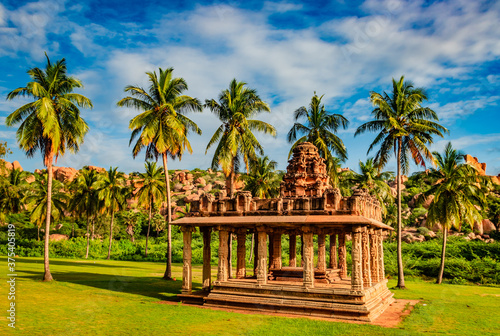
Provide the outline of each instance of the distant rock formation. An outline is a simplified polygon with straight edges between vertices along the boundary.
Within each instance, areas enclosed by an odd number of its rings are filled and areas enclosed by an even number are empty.
[[[479,162],[477,157],[472,157],[472,156],[468,154],[466,155],[465,156],[465,162],[469,164],[476,168],[480,174],[480,175],[484,176],[488,176],[491,178],[492,182],[496,184],[500,184],[500,173],[496,176],[490,176],[486,174],[486,163],[481,163]]]

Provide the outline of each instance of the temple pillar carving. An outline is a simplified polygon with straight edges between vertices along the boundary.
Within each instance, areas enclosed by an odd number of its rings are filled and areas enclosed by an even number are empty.
[[[377,235],[378,245],[377,243],[378,249],[379,270],[379,281],[381,281],[385,279],[384,257],[383,242],[383,230],[381,229],[377,229]]]
[[[351,291],[359,291],[363,290],[362,264],[362,238],[361,227],[354,227],[352,234],[352,261],[351,284]]]
[[[212,228],[208,227],[200,228],[202,232],[203,236],[203,260],[202,283],[202,289],[206,290],[210,289],[211,283],[211,234]]]
[[[336,269],[338,268],[337,253],[337,234],[332,234],[331,236],[330,234],[329,244],[330,242],[329,249],[329,268]]]
[[[273,232],[269,232],[268,235],[268,242],[269,240],[268,249],[268,254],[269,258],[268,263],[268,269],[271,269],[273,265],[273,261],[274,245],[274,234]]]
[[[221,282],[227,281],[228,277],[228,239],[229,233],[226,228],[219,228],[219,240],[218,259],[219,257],[218,263],[218,267],[217,280]]]
[[[294,234],[290,234],[289,237],[289,266],[292,267],[296,267],[296,243],[296,235]]]
[[[263,285],[267,283],[267,235],[263,228],[258,227],[257,230],[257,241],[258,251],[257,255],[258,259],[256,272],[257,284]]]
[[[364,287],[371,287],[372,283],[371,274],[371,267],[370,269],[371,264],[370,251],[368,231],[366,227],[362,231],[361,236],[362,258],[362,265],[363,279]]]
[[[304,245],[304,251],[303,256],[304,254],[303,278],[303,284],[305,288],[310,288],[314,287],[314,254],[313,237],[313,233],[309,229],[305,228],[303,233]]]
[[[254,249],[253,253],[254,257],[253,261],[253,272],[255,277],[256,277],[256,273],[258,262],[258,244],[257,231],[254,231],[253,235],[254,241],[253,247]]]
[[[276,269],[281,269],[282,267],[282,251],[281,240],[282,234],[279,232],[274,232],[273,237],[272,259],[272,264],[271,268]]]
[[[247,230],[245,229],[241,229],[237,231],[237,263],[236,278],[238,279],[242,279],[246,277],[246,237]]]
[[[379,268],[378,245],[378,239],[375,230],[371,229],[369,230],[370,250],[370,259],[371,279],[373,284],[377,283],[380,281],[379,276]]]
[[[326,271],[326,248],[325,239],[326,235],[322,233],[321,233],[319,234],[318,235],[318,258],[317,267],[319,271],[324,272]]]
[[[192,242],[192,233],[195,227],[187,226],[181,228],[183,235],[183,270],[182,283],[181,294],[191,294],[192,290],[192,264],[191,266],[192,252],[191,244]]]
[[[347,278],[347,263],[346,250],[346,246],[345,242],[346,234],[345,232],[341,232],[338,237],[339,241],[338,251],[339,259],[339,264],[338,266],[340,270],[339,275],[341,279],[343,279]]]

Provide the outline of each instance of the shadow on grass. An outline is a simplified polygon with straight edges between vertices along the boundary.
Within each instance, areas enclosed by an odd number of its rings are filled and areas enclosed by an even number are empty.
[[[92,266],[96,267],[117,268],[139,268],[132,266],[111,265],[101,260],[97,261],[91,260],[81,260],[77,259],[69,261],[64,261],[56,259],[50,259],[50,265],[71,266],[77,267],[80,266],[85,267]],[[43,265],[43,259],[39,260],[28,259],[20,258],[15,258],[19,264],[28,263],[39,264]],[[8,259],[2,256],[0,259]]]
[[[144,296],[153,298],[164,301],[178,301],[176,295],[180,293],[182,281],[168,281],[158,277],[139,277],[114,274],[104,274],[84,272],[63,272],[53,271],[52,274],[56,282],[63,283],[69,283],[92,287],[98,289],[114,292]],[[43,276],[43,272],[29,271],[23,271],[23,275],[18,276],[18,278],[40,281]],[[200,284],[193,283],[195,286]]]

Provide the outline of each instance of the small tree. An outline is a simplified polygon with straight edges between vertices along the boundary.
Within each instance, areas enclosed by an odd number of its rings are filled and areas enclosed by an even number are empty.
[[[141,186],[137,193],[138,203],[148,211],[148,226],[146,239],[145,256],[148,254],[148,243],[152,218],[152,214],[154,207],[164,200],[164,197],[166,190],[164,179],[163,168],[157,167],[156,162],[146,162],[145,166],[146,172],[140,174],[138,182]]]
[[[441,224],[443,232],[443,241],[440,268],[436,283],[441,284],[444,272],[446,247],[448,230],[452,227],[460,228],[463,222],[467,223],[471,225],[476,221],[481,221],[481,215],[476,206],[484,207],[487,191],[482,188],[486,181],[473,166],[464,163],[464,154],[452,148],[451,143],[448,143],[445,149],[444,156],[437,152],[432,152],[437,161],[437,169],[431,169],[430,176],[435,182],[429,190],[422,195],[424,196],[435,195],[429,207],[427,221],[429,227],[437,223]]]

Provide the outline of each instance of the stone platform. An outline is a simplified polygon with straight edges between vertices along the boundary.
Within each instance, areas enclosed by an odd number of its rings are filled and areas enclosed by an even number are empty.
[[[196,303],[208,307],[215,307],[233,309],[302,315],[357,321],[372,322],[394,301],[393,294],[387,288],[387,280],[380,282],[369,288],[356,292],[350,290],[350,279],[341,280],[334,285],[328,284],[319,284],[313,288],[306,288],[291,281],[271,281],[263,285],[256,284],[255,280],[247,279],[230,279],[224,282],[215,282],[211,292],[202,292],[191,295],[179,295],[180,300],[184,303],[192,304]]]

